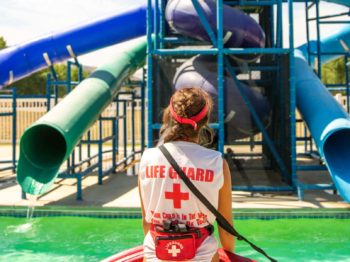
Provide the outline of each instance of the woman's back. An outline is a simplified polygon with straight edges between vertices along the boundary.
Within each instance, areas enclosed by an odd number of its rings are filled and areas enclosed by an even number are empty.
[[[140,177],[141,195],[143,200],[143,204],[146,211],[145,218],[148,223],[157,224],[163,224],[164,220],[177,220],[193,227],[202,227],[211,224],[215,221],[215,217],[187,187],[171,166],[158,148],[153,148],[145,151],[142,157],[140,167]],[[207,198],[217,209],[218,205],[218,193],[223,184],[223,162],[221,153],[201,146],[195,143],[183,141],[175,141],[164,144],[167,149],[190,180]]]

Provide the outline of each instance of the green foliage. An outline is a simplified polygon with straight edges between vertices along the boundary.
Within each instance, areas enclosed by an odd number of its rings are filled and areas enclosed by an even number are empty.
[[[322,82],[325,84],[345,84],[346,80],[346,68],[345,61],[343,56],[340,57],[329,62],[323,65],[321,73],[322,73]]]
[[[17,88],[17,93],[21,95],[42,95],[46,94],[47,74],[51,73],[50,69],[45,69],[41,71],[33,74],[21,80],[14,82],[11,86]],[[54,65],[54,70],[58,79],[64,82],[67,78],[67,65],[64,63],[60,64]],[[79,71],[77,67],[73,66],[71,68],[71,81],[78,81]],[[61,97],[65,95],[66,91],[65,86],[60,86],[58,90],[58,95]],[[83,78],[87,77],[88,73],[83,71]]]
[[[0,50],[6,48],[7,46],[7,44],[4,38],[2,37],[0,37]]]
[[[41,72],[35,73],[30,76],[15,82],[8,87],[16,87],[17,93],[17,94],[21,95],[38,94],[45,94],[46,92],[46,78],[45,73],[47,73],[43,71]]]

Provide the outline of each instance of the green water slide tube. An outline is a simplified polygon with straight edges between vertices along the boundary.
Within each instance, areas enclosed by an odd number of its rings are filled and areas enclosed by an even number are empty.
[[[57,105],[50,111],[27,129],[25,131],[20,141],[20,154],[17,172],[17,179],[24,192],[35,195],[39,195],[45,193],[53,183],[58,174],[61,164],[67,159],[82,136],[97,119],[102,112],[112,101],[115,96],[118,92],[124,80],[145,64],[147,42],[145,37],[134,41],[129,46],[127,50],[116,54],[113,61],[100,67],[81,83]]]

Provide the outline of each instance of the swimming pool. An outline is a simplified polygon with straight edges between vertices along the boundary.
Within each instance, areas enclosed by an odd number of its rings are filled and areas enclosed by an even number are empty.
[[[139,210],[93,210],[83,209],[73,210],[57,209],[39,209],[34,212],[34,218],[30,219],[25,218],[27,210],[23,209],[10,210],[6,209],[0,209],[0,232],[4,232],[0,242],[0,261],[38,261],[42,260],[57,261],[98,261],[122,250],[141,244],[143,240]],[[265,249],[268,253],[279,261],[350,261],[350,211],[346,210],[288,211],[274,211],[252,210],[252,211],[235,211],[235,225],[238,231],[257,244]],[[263,261],[267,261],[258,254],[245,244],[237,241],[236,253]]]

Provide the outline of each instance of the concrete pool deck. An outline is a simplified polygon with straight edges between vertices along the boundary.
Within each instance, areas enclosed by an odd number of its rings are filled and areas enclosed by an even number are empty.
[[[137,176],[128,176],[125,174],[114,174],[104,177],[102,186],[97,184],[97,174],[92,174],[84,177],[82,182],[83,194],[83,200],[76,200],[76,179],[57,179],[49,192],[39,197],[34,204],[35,206],[90,206],[94,207],[125,208],[125,207],[136,208],[140,208],[140,203],[137,186]],[[296,193],[288,192],[264,193],[254,193],[239,191],[232,191],[232,205],[233,209],[258,208],[275,209],[316,208],[348,208],[350,211],[350,204],[345,202],[339,195],[333,194],[333,190],[305,190],[303,201],[299,200]],[[0,206],[27,206],[33,204],[32,199],[26,200],[22,200],[21,189],[17,183],[15,175],[10,171],[0,172]],[[314,174],[310,173],[297,175],[306,183],[311,182],[326,183],[330,182],[329,175],[316,172]],[[260,181],[274,182],[274,177],[267,173],[262,173],[254,172]],[[240,181],[246,175],[250,178],[252,174],[241,174],[236,170],[232,170],[233,174],[233,184]],[[9,154],[10,146],[0,145],[0,159]]]
[[[0,184],[0,206],[26,206],[30,205],[43,206],[53,205],[62,206],[84,206],[122,208],[127,207],[136,208],[140,207],[140,202],[137,187],[137,176],[127,176],[123,174],[118,174],[105,177],[102,185],[97,185],[97,177],[93,175],[87,176],[83,179],[83,200],[76,200],[76,179],[57,179],[51,190],[37,199],[35,204],[30,196],[28,200],[21,199],[21,188],[14,179],[10,179],[5,183]],[[335,195],[330,191],[318,191],[305,191],[305,196],[303,201],[299,200],[296,194],[291,192],[281,193],[258,193],[252,194],[248,192],[236,191],[232,191],[232,205],[233,209],[256,208],[276,209],[315,208],[350,208],[350,204],[344,202],[339,195]]]

